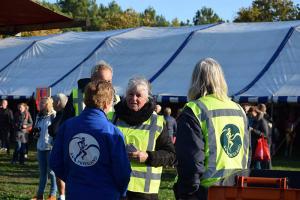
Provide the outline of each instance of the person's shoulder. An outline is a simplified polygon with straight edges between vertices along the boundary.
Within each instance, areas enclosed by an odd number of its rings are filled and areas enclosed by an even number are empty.
[[[187,122],[185,121],[193,122],[197,122],[197,117],[194,113],[192,109],[193,108],[191,108],[187,106],[185,106],[182,111],[179,117],[178,118],[177,122]]]

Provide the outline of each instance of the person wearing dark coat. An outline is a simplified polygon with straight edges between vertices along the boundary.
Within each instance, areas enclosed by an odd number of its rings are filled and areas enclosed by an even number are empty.
[[[56,110],[56,115],[51,124],[48,128],[49,135],[53,137],[53,138],[55,142],[56,135],[60,127],[66,119],[63,114],[64,112],[65,107],[68,101],[68,97],[62,93],[57,93],[53,98],[53,105],[55,112]],[[60,178],[56,177],[57,187],[58,185],[59,196],[58,200],[65,200],[65,184]]]
[[[263,136],[263,137],[267,139],[268,143],[270,142],[271,134],[270,129],[268,125],[268,122],[264,116],[264,113],[259,110],[255,107],[251,107],[249,112],[253,118],[254,119],[251,127],[249,128],[251,136],[252,159],[251,166],[252,168],[259,169],[269,169],[271,168],[270,161],[259,161],[254,159],[255,152],[257,145],[258,139]]]
[[[8,101],[6,100],[2,100],[0,106],[0,134],[1,146],[1,150],[5,150],[7,153],[8,155],[10,152],[10,134],[13,130],[14,122],[13,114],[11,110],[8,107]]]

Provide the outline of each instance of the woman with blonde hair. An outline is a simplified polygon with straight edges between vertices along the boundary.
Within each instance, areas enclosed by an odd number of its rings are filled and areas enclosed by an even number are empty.
[[[207,199],[207,188],[213,185],[230,185],[234,183],[234,174],[248,168],[249,160],[249,135],[247,131],[247,121],[246,116],[242,108],[237,104],[229,99],[227,95],[227,86],[221,66],[217,61],[211,58],[205,58],[197,63],[193,71],[191,83],[188,93],[189,102],[185,106],[178,120],[177,138],[175,146],[178,163],[177,169],[178,173],[178,179],[174,187],[176,199]]]
[[[49,200],[53,200],[56,199],[56,195],[57,189],[56,180],[54,172],[49,168],[49,159],[52,148],[53,143],[53,139],[48,132],[48,128],[51,124],[53,119],[54,119],[56,114],[53,108],[53,101],[51,97],[46,97],[41,99],[40,104],[40,111],[37,116],[35,124],[33,130],[34,137],[37,138],[37,154],[39,166],[40,174],[39,186],[36,197],[33,198],[33,200],[40,200],[44,199],[44,191],[47,184],[48,175],[49,173],[51,182]]]

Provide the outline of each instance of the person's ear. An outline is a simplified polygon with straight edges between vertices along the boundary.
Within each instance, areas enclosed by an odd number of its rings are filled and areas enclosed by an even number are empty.
[[[108,113],[110,110],[113,104],[113,102],[109,102],[108,104],[108,102],[104,102],[103,107],[103,111],[106,113]]]

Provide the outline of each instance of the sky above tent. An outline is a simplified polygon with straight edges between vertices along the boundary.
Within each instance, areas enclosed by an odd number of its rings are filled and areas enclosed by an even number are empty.
[[[123,0],[115,0],[121,7],[123,9],[132,8],[138,12],[142,12],[150,6],[154,8],[158,15],[163,15],[169,21],[177,17],[181,21],[186,21],[188,18],[191,22],[194,16],[197,10],[202,8],[203,6],[211,8],[224,20],[232,21],[236,15],[236,14],[241,7],[247,7],[251,6],[252,0],[183,0]],[[106,5],[113,0],[97,0],[97,3],[101,3]],[[293,0],[294,4],[300,4],[300,0]],[[54,3],[58,0],[46,0],[50,2]]]

